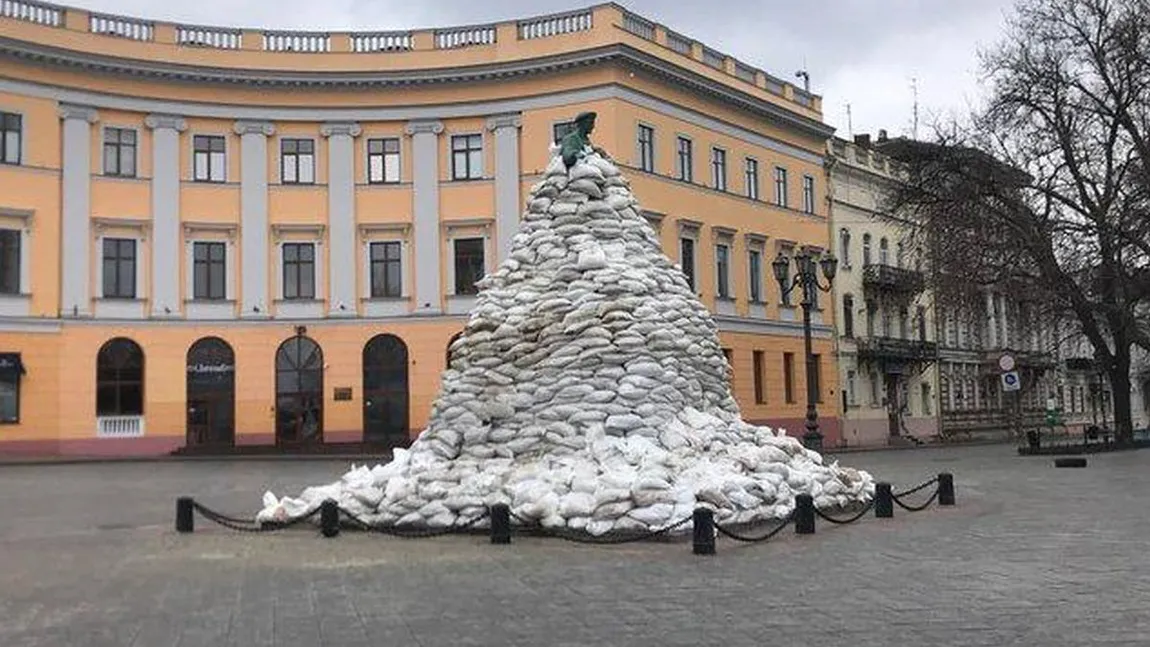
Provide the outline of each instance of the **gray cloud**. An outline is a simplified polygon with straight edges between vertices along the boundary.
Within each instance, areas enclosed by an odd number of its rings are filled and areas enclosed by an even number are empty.
[[[917,78],[920,124],[952,112],[963,112],[978,98],[976,49],[997,42],[1009,0],[808,0],[799,3],[779,0],[722,0],[682,2],[669,0],[623,0],[620,5],[782,78],[801,83],[793,73],[804,66],[810,73],[813,92],[823,95],[825,119],[846,137],[848,126],[846,105],[850,103],[853,132],[874,132],[883,127],[893,135],[910,133],[912,124],[911,78]],[[201,24],[267,27],[281,29],[402,29],[488,22],[566,10],[588,5],[570,0],[341,0],[278,0],[204,0],[180,5],[156,0],[74,0],[71,4],[98,11]]]

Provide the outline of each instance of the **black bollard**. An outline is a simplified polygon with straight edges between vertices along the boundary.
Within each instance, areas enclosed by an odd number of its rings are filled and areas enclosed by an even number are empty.
[[[177,532],[184,533],[192,533],[194,530],[194,499],[191,497],[179,497],[177,500],[175,526]]]
[[[712,555],[716,553],[714,520],[712,510],[698,506],[693,513],[693,555]]]
[[[333,499],[326,499],[321,503],[320,510],[320,522],[322,535],[327,538],[331,538],[336,536],[340,533],[339,514],[338,504]]]
[[[948,473],[940,473],[938,476],[938,504],[941,506],[955,506],[955,494],[953,478],[952,474]]]
[[[876,483],[874,504],[875,516],[878,518],[893,518],[893,501],[892,488],[890,483],[882,482]]]
[[[796,534],[815,534],[815,510],[813,498],[810,494],[802,493],[795,496],[795,509],[794,513],[795,529]]]
[[[490,524],[491,544],[511,544],[510,508],[505,504],[497,504],[490,507]]]

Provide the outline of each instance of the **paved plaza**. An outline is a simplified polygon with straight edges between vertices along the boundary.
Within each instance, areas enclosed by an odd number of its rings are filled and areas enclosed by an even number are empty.
[[[866,469],[904,489],[942,470],[955,473],[959,506],[925,511],[834,528],[822,521],[814,536],[795,536],[790,529],[766,544],[744,545],[720,538],[716,557],[693,557],[689,543],[649,543],[600,548],[548,539],[516,537],[512,546],[491,546],[482,535],[406,540],[347,532],[327,541],[311,528],[260,536],[227,531],[198,518],[196,534],[180,536],[172,531],[175,497],[190,493],[209,506],[245,516],[253,514],[266,487],[280,495],[334,479],[345,470],[346,461],[205,461],[0,467],[0,644],[5,647],[208,646],[705,645],[933,646],[938,645],[1150,645],[1150,524],[1145,496],[1150,451],[1092,456],[1088,469],[1054,469],[1050,458],[1018,458],[1010,445],[981,447],[843,454],[840,462]]]

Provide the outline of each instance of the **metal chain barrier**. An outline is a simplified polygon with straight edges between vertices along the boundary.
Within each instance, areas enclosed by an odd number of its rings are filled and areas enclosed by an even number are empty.
[[[831,516],[815,507],[815,512],[817,516],[825,520],[834,524],[846,525],[857,521],[874,508],[874,499],[872,498],[865,507],[855,514],[848,518],[844,519],[839,519]]]
[[[915,487],[900,493],[893,493],[892,496],[896,498],[913,494],[922,490],[934,484],[938,483],[939,479],[937,476]]]
[[[906,493],[899,495],[892,495],[893,502],[905,510],[911,512],[915,512],[923,510],[927,508],[937,500],[940,492],[937,489],[923,504],[916,506],[907,505],[900,500],[900,497],[906,496]]]
[[[794,510],[788,516],[781,520],[780,525],[775,528],[764,535],[759,537],[754,537],[742,535],[723,527],[716,523],[715,528],[719,533],[734,540],[747,543],[755,543],[767,541],[778,534],[785,528],[790,525],[794,518]]]
[[[369,523],[343,507],[338,507],[339,512],[360,529],[405,539],[410,538],[430,538],[463,532],[472,528],[478,523],[488,517],[490,513],[487,509],[476,517],[462,524],[457,523],[443,528],[418,528],[404,529],[397,526]]]
[[[613,531],[597,536],[569,529],[547,528],[538,522],[525,519],[512,512],[511,517],[520,522],[528,529],[553,537],[576,543],[607,545],[623,544],[649,540],[673,531],[683,526],[693,518],[689,516],[668,526],[635,535],[624,531]]]
[[[194,510],[199,512],[203,517],[223,527],[242,532],[258,533],[275,531],[288,528],[313,518],[319,514],[320,510],[318,506],[304,514],[282,521],[259,523],[254,519],[247,519],[229,516],[206,507],[196,501],[193,505]]]

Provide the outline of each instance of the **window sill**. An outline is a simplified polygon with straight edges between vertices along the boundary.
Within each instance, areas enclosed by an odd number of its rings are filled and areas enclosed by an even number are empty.
[[[361,299],[363,316],[370,318],[395,317],[409,315],[411,301],[409,297],[371,297]]]
[[[317,319],[323,317],[324,300],[320,299],[278,299],[274,301],[276,318],[285,318],[289,319],[298,318]]]
[[[94,315],[98,318],[129,319],[145,319],[145,300],[133,297],[101,297],[96,299]]]
[[[235,316],[236,301],[225,299],[189,299],[184,301],[186,319],[229,319]]]
[[[0,294],[0,316],[13,317],[25,317],[29,316],[31,295],[22,293],[9,293],[5,294]]]
[[[451,177],[443,181],[449,183],[470,183],[488,181],[492,180],[494,178],[486,177],[462,178]]]
[[[715,299],[715,305],[716,313],[721,315],[732,316],[736,315],[736,303],[734,298],[718,296]]]
[[[447,295],[447,314],[467,314],[474,308],[476,301],[478,295],[470,294],[461,295],[459,294]]]

